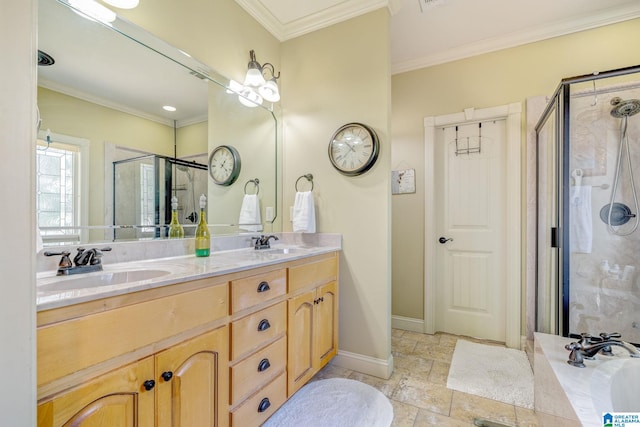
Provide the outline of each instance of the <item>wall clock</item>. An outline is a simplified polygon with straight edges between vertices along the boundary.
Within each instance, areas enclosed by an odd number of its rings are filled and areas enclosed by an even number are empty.
[[[335,132],[330,141],[328,151],[329,157],[332,164],[340,173],[349,176],[356,176],[362,174],[371,168],[377,159],[379,151],[379,140],[374,130],[368,126],[360,123],[349,123],[342,126]]]
[[[234,147],[227,145],[222,145],[215,148],[212,152],[209,158],[209,173],[214,182],[219,185],[228,186],[235,182],[239,175],[241,167],[241,162],[239,153]]]

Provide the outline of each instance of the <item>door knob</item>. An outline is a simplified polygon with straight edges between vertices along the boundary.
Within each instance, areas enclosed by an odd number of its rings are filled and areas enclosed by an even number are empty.
[[[439,243],[444,244],[449,241],[453,241],[453,238],[449,238],[441,237],[438,239]]]

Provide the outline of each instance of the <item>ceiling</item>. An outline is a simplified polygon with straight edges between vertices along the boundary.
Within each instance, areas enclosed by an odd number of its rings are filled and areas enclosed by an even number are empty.
[[[278,39],[284,41],[334,24],[386,6],[391,14],[391,64],[393,73],[399,73],[571,33],[640,17],[640,1],[634,0],[388,0],[235,0],[240,5]]]

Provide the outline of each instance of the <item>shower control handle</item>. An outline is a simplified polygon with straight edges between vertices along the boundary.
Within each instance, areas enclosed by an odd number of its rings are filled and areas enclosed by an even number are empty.
[[[448,242],[449,241],[453,241],[453,238],[449,238],[441,237],[438,239],[439,243],[444,244]]]

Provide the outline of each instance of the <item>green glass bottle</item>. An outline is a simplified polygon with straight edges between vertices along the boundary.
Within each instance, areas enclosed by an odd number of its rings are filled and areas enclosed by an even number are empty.
[[[195,242],[195,255],[198,257],[208,257],[210,254],[210,233],[206,221],[206,215],[205,211],[206,201],[206,197],[203,193],[200,198],[200,217],[199,222],[196,229]]]
[[[177,208],[178,204],[177,197],[173,196],[171,200],[172,214],[171,222],[170,222],[168,235],[169,239],[184,238],[184,231],[183,226],[179,223],[178,219],[178,215]]]

